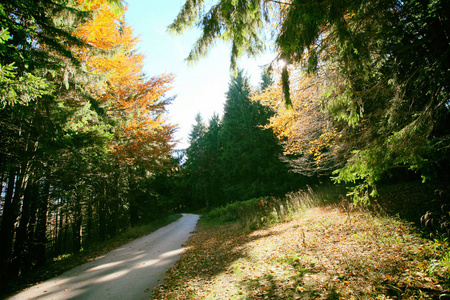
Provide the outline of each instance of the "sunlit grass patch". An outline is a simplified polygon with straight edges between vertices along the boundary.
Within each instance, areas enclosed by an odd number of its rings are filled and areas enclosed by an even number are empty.
[[[214,209],[202,217],[201,222],[209,226],[214,225],[226,224],[232,222],[237,222],[243,227],[253,230],[274,224],[294,219],[310,208],[332,203],[337,202],[344,191],[340,186],[333,185],[323,187],[319,190],[315,191],[309,187],[307,189],[296,192],[290,193],[281,198],[267,197],[256,198],[245,201],[231,203],[221,207]]]
[[[53,261],[60,261],[65,260],[72,256],[74,254],[70,254],[70,253],[68,254],[63,254],[53,258]]]
[[[166,282],[155,293],[154,299],[340,299],[417,299],[437,297],[450,288],[445,277],[445,250],[449,246],[443,243],[439,244],[421,238],[412,225],[397,218],[374,216],[364,211],[356,211],[346,212],[334,205],[305,209],[302,214],[288,222],[262,228],[250,232],[237,223],[212,227],[203,227],[189,242],[190,249],[174,268],[170,270]],[[172,278],[177,273],[176,281]]]

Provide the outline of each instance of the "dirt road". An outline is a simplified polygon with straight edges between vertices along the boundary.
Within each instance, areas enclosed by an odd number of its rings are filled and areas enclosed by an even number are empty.
[[[149,299],[153,288],[159,284],[168,268],[176,262],[183,250],[182,244],[187,241],[200,216],[191,214],[183,214],[183,217],[169,225],[156,231],[151,234],[131,242],[88,263],[75,268],[55,278],[29,288],[9,299],[58,299],[93,299],[97,300],[104,299]]]

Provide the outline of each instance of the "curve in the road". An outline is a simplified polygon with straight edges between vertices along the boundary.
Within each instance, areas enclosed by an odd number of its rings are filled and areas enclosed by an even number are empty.
[[[160,282],[168,268],[174,264],[183,251],[182,246],[187,240],[196,226],[199,216],[191,214],[183,214],[182,218],[146,236],[133,241],[90,262],[75,268],[55,278],[29,288],[9,299],[37,299],[41,300],[54,299],[93,299],[97,300],[104,299],[149,299],[152,291]]]

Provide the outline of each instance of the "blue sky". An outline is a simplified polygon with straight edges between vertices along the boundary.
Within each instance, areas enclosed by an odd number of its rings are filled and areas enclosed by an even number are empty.
[[[134,28],[135,35],[138,35],[141,41],[137,50],[146,56],[144,70],[148,76],[154,76],[164,73],[171,73],[175,75],[175,79],[171,95],[176,95],[175,101],[169,108],[169,115],[171,122],[180,125],[175,137],[180,141],[176,148],[180,149],[188,147],[188,135],[194,122],[195,114],[200,113],[206,122],[215,113],[222,115],[225,96],[230,78],[229,62],[230,58],[230,46],[220,43],[211,49],[209,55],[191,67],[184,61],[200,34],[199,30],[190,30],[181,35],[174,36],[166,32],[167,27],[174,20],[184,3],[184,0],[127,0],[128,10],[125,15],[127,24]],[[252,84],[256,85],[260,78],[260,66],[270,62],[272,56],[267,54],[256,59],[241,59],[240,67],[246,70],[251,77]]]

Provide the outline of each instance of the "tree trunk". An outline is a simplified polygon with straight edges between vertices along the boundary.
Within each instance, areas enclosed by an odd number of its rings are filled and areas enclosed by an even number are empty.
[[[36,223],[38,203],[40,199],[39,190],[39,184],[35,183],[32,190],[32,197],[29,210],[30,218],[29,216],[28,226],[26,232],[26,239],[24,251],[23,256],[23,265],[21,269],[21,275],[26,279],[31,268],[33,263],[34,255],[33,250],[34,246],[34,239]]]
[[[73,252],[78,253],[81,249],[81,236],[82,214],[82,206],[81,202],[82,196],[76,195],[75,198],[74,210],[73,215],[72,232],[72,236]]]
[[[13,278],[17,278],[20,274],[21,268],[23,264],[23,258],[26,245],[27,235],[27,230],[30,218],[30,214],[32,199],[34,195],[33,190],[33,184],[29,184],[24,192],[22,207],[22,212],[21,210],[19,225],[16,230],[14,249],[11,262],[9,275]]]
[[[52,256],[56,256],[59,250],[60,231],[60,219],[61,217],[57,209],[54,213],[55,217],[55,224],[53,242],[53,246],[54,244],[53,250],[54,248]]]
[[[64,211],[64,215],[65,219],[63,227],[63,233],[62,248],[62,252],[63,254],[69,252],[68,249],[72,250],[72,247],[68,248],[68,244],[69,228],[69,213],[66,209],[66,211]],[[67,204],[67,199],[66,201],[66,206]]]
[[[103,242],[106,238],[106,196],[107,198],[106,191],[106,184],[104,181],[103,186],[103,192],[99,197],[98,214],[99,212],[99,240]]]
[[[43,188],[43,192],[39,200],[36,217],[37,217],[35,232],[34,237],[33,249],[34,259],[37,268],[38,268],[44,265],[46,261],[46,249],[47,239],[46,234],[47,228],[47,217],[48,205],[50,198],[50,183],[48,179],[46,179]],[[57,219],[56,222],[57,225]]]
[[[59,216],[59,219],[57,232],[57,236],[56,239],[57,239],[55,255],[56,256],[62,253],[63,253],[63,248],[64,226],[63,228],[64,222],[63,224],[64,215],[62,205],[62,198],[60,201],[60,205],[57,216],[57,220]]]
[[[1,219],[0,238],[0,281],[7,278],[7,272],[10,261],[11,251],[12,251],[13,233],[14,224],[17,217],[15,213],[14,205],[13,201],[14,187],[16,179],[16,175],[14,169],[9,172],[8,182],[5,197],[2,220]]]
[[[2,224],[0,232],[0,245],[2,245],[0,248],[0,265],[1,269],[0,274],[0,279],[4,279],[9,272],[13,249],[14,229],[15,224],[20,212],[20,203],[23,195],[23,191],[26,187],[27,183],[28,175],[23,175],[25,174],[24,170],[26,170],[26,164],[24,164],[21,174],[17,175],[15,182],[12,200],[5,202],[5,208],[2,219]]]
[[[113,180],[110,191],[111,190],[109,199],[111,200],[109,203],[110,211],[110,215],[111,219],[109,229],[110,237],[112,237],[116,236],[118,231],[119,215],[119,210],[120,192],[119,194],[120,188],[118,187],[119,181],[118,175],[116,175]]]
[[[93,215],[93,211],[92,204],[90,200],[89,199],[87,204],[86,211],[86,216],[87,220],[86,229],[86,233],[83,238],[83,247],[87,248],[92,244],[93,240],[93,219],[92,221]]]

